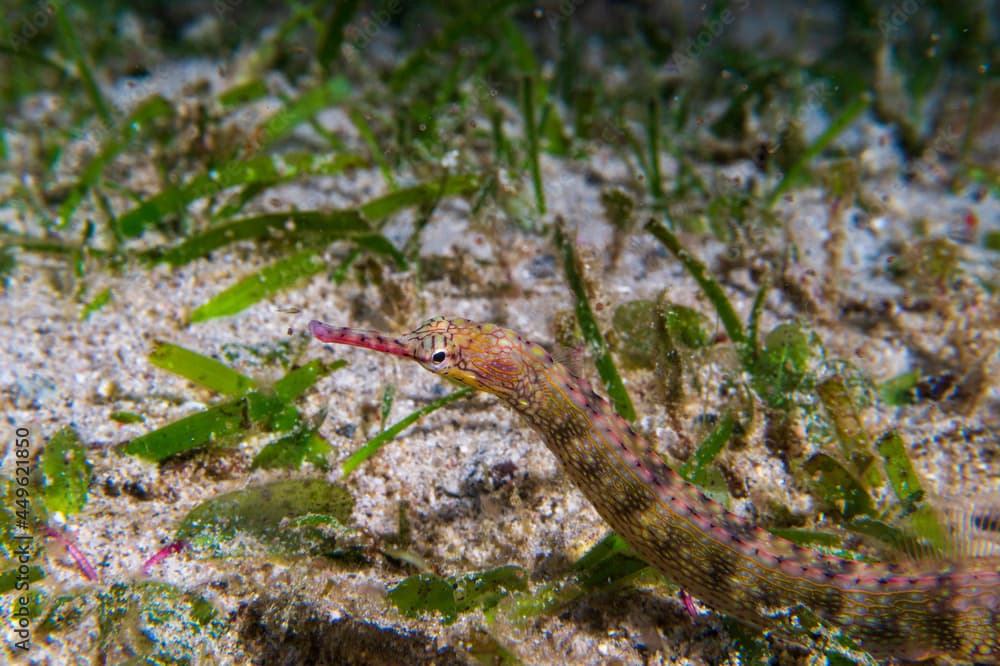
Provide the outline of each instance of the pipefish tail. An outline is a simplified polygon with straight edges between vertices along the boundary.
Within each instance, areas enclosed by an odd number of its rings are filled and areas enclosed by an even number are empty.
[[[649,563],[670,580],[714,608],[760,628],[796,641],[797,613],[806,611],[841,629],[875,658],[911,661],[940,657],[982,664],[1000,663],[1000,558],[971,558],[953,562],[867,563],[821,554],[775,536],[726,510],[664,464],[641,437],[586,382],[554,359],[544,348],[503,327],[456,318],[437,317],[399,337],[311,322],[308,329],[319,341],[362,347],[414,360],[429,371],[500,398],[528,421],[601,516]]]

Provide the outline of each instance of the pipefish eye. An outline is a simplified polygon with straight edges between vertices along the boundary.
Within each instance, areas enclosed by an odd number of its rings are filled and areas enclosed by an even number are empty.
[[[431,361],[436,364],[440,364],[444,362],[447,358],[447,354],[445,350],[439,349],[433,353],[431,357]]]

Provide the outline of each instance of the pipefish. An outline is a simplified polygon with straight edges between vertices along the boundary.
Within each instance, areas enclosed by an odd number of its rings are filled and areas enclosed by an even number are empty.
[[[434,317],[410,333],[395,337],[372,331],[333,327],[318,321],[309,322],[309,331],[322,342],[353,345],[413,360],[430,371],[464,385],[493,394],[518,412],[540,435],[568,475],[606,521],[645,560],[668,579],[712,607],[752,625],[795,640],[796,612],[800,608],[841,629],[875,658],[912,661],[941,657],[982,664],[1000,663],[1000,558],[967,558],[949,562],[870,563],[821,554],[780,538],[725,509],[664,464],[648,445],[588,384],[541,347],[509,329],[459,318]]]

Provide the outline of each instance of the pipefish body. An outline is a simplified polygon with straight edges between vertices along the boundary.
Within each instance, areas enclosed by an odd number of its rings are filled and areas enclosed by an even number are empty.
[[[750,624],[794,640],[797,612],[803,609],[840,628],[874,657],[910,661],[941,657],[981,664],[1000,663],[1000,558],[970,558],[952,562],[865,563],[818,553],[776,536],[725,509],[664,464],[641,437],[586,382],[557,361],[543,348],[502,327],[456,318],[436,317],[402,337],[311,322],[308,330],[321,341],[362,347],[414,360],[433,373],[499,397],[527,420],[559,460],[564,470],[602,516],[644,559],[671,581],[714,608]]]

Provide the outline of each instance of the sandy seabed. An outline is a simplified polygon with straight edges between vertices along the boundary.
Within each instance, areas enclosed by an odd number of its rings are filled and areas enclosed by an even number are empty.
[[[308,466],[296,471],[249,470],[249,462],[268,438],[254,435],[227,452],[157,465],[118,453],[115,446],[210,405],[217,397],[148,362],[154,340],[165,340],[218,358],[237,348],[237,368],[267,382],[280,374],[245,351],[288,341],[300,361],[345,358],[350,366],[326,377],[297,404],[305,415],[327,412],[319,432],[334,445],[331,469],[377,431],[376,407],[387,384],[397,385],[392,421],[445,393],[439,380],[416,366],[356,349],[331,349],[307,338],[304,325],[311,319],[402,333],[435,313],[497,322],[551,346],[555,315],[573,307],[553,240],[488,214],[473,217],[468,202],[454,197],[443,202],[423,233],[421,257],[452,268],[415,288],[412,273],[384,271],[382,289],[350,279],[338,287],[325,274],[232,317],[189,325],[191,310],[273,260],[251,244],[239,243],[177,269],[130,264],[115,273],[92,265],[84,277],[87,295],[111,289],[111,302],[84,320],[69,267],[63,259],[22,252],[0,301],[5,317],[0,343],[0,399],[6,419],[2,473],[14,474],[14,428],[28,428],[34,454],[56,430],[71,424],[87,447],[94,471],[90,499],[82,514],[52,518],[96,568],[101,582],[88,584],[67,552],[50,539],[46,548],[47,591],[144,579],[141,564],[171,541],[178,523],[194,506],[219,494],[280,478],[337,477]],[[982,247],[981,234],[1000,229],[1000,201],[970,190],[953,193],[927,168],[906,179],[889,129],[866,118],[842,138],[860,166],[862,192],[879,207],[838,209],[816,188],[797,189],[775,207],[780,227],[763,231],[760,242],[790,256],[781,287],[771,290],[761,329],[806,315],[830,358],[845,358],[878,383],[932,360],[942,368],[966,367],[956,382],[975,386],[976,400],[928,402],[903,410],[876,408],[865,416],[874,434],[896,428],[906,439],[915,466],[933,493],[954,498],[985,497],[1000,490],[997,298],[978,285],[980,278],[996,282],[998,254]],[[492,398],[480,396],[434,413],[411,428],[345,481],[356,499],[355,522],[369,535],[393,535],[401,503],[414,526],[411,549],[446,575],[516,563],[542,582],[597,543],[608,528],[560,470],[537,436]],[[222,560],[194,559],[179,553],[156,566],[150,576],[205,595],[231,623],[229,632],[196,645],[204,663],[464,663],[470,661],[465,645],[486,626],[482,613],[465,614],[454,624],[404,617],[385,600],[385,591],[410,572],[375,555],[368,566],[351,568],[319,557],[287,562],[252,556]],[[526,663],[726,663],[731,641],[717,615],[705,609],[691,619],[676,594],[646,586],[586,597],[557,614],[518,624],[500,618],[488,631]],[[616,262],[611,259],[612,233],[598,200],[603,187],[627,185],[633,174],[612,152],[598,148],[585,160],[542,159],[549,207],[544,223],[565,217],[596,287],[595,305],[606,332],[617,304],[667,293],[669,300],[712,313],[693,280],[651,237],[634,232]],[[815,507],[777,457],[758,441],[721,459],[728,476],[745,480],[732,509],[756,520],[762,507],[784,504],[794,514],[811,515]],[[960,282],[936,294],[915,295],[889,276],[886,263],[913,239],[919,224],[925,237],[951,237],[962,258]],[[377,170],[364,170],[275,187],[250,209],[328,209],[361,203],[388,190]],[[718,396],[694,395],[675,417],[691,431],[676,433],[649,372],[632,371],[625,378],[640,417],[638,424],[674,462],[690,453],[695,417],[718,406]],[[719,272],[738,312],[746,317],[756,289],[749,270],[728,258],[731,250],[709,234],[681,234],[682,243]],[[32,663],[89,663],[97,646],[95,621],[35,641],[29,656]],[[706,177],[746,183],[755,171],[749,161],[721,169],[705,165]],[[0,218],[11,230],[38,232],[40,222],[7,205]],[[413,228],[413,216],[405,212],[390,220],[385,235],[400,243]],[[142,424],[119,424],[108,416],[118,409],[142,414]],[[322,122],[349,132],[341,114],[331,111]],[[345,255],[345,244],[328,248],[331,266]],[[488,482],[498,468],[511,472],[502,484]],[[955,234],[969,218],[978,221],[970,233]],[[511,181],[530,199],[528,179]],[[665,156],[665,179],[676,166]],[[4,648],[15,657],[12,632]]]

